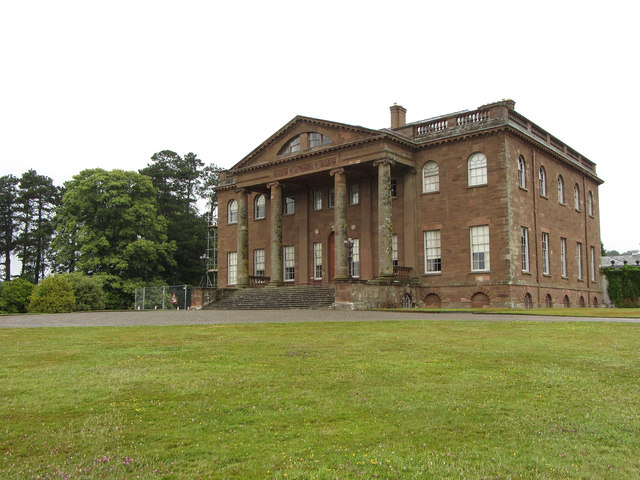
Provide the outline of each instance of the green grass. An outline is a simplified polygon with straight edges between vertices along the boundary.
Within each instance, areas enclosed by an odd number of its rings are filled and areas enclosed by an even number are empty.
[[[432,313],[472,313],[495,314],[524,315],[555,316],[580,317],[619,318],[640,318],[640,308],[546,308],[524,309],[491,308],[443,309],[430,309],[383,309],[383,311],[425,312]]]
[[[291,478],[514,479],[627,479],[640,477],[640,324],[582,323],[415,321],[404,322],[268,324],[174,327],[0,329],[0,479],[125,479]]]

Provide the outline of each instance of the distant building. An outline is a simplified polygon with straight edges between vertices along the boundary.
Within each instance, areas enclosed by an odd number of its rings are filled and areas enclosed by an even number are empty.
[[[514,110],[515,102],[508,100],[408,124],[404,107],[391,106],[391,127],[378,130],[301,116],[295,117],[224,174],[219,189],[219,286],[240,288],[262,283],[281,288],[291,284],[335,284],[336,302],[357,308],[393,305],[441,307],[489,306],[526,307],[598,305],[603,300],[599,280],[600,253],[599,204],[598,186],[603,182],[597,175],[594,163]]]

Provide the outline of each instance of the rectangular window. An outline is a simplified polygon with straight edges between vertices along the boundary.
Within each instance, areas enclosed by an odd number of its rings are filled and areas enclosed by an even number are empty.
[[[265,276],[265,249],[255,249],[254,252],[254,276]]]
[[[488,225],[470,227],[471,259],[471,271],[489,271],[490,267],[490,260],[489,229]]]
[[[595,247],[591,246],[590,249],[590,257],[591,277],[591,281],[594,282],[596,281],[596,268],[595,270],[596,262],[596,258]]]
[[[357,184],[353,184],[355,185],[350,185],[349,190],[349,201],[350,205],[357,205],[359,202],[359,189]]]
[[[548,275],[550,274],[550,268],[549,245],[549,234],[544,232],[542,234],[542,256],[543,270],[543,274]]]
[[[441,234],[440,230],[424,231],[424,245],[425,267],[425,274],[438,273],[442,272],[441,263]]]
[[[328,192],[328,206],[329,208],[333,208],[335,203],[335,194],[334,189],[335,188],[331,187]]]
[[[397,234],[393,234],[392,237],[392,258],[393,266],[398,266],[398,238]]]
[[[322,135],[319,133],[315,132],[311,132],[308,137],[309,147],[310,148],[316,147],[322,145]]]
[[[566,242],[566,238],[561,238],[561,246],[560,244],[561,250],[561,273],[562,277],[567,277],[567,259]]]
[[[295,263],[294,246],[284,246],[283,249],[283,260],[284,272],[283,270],[284,281],[294,281],[295,277]]]
[[[317,211],[322,209],[322,191],[318,190],[313,191],[313,211]]]
[[[293,214],[295,211],[295,201],[294,197],[290,196],[284,197],[283,214]]]
[[[351,274],[352,277],[360,277],[360,271],[359,248],[359,239],[352,239],[351,266],[350,264]]]
[[[318,242],[313,244],[314,260],[314,279],[319,280],[317,279],[322,279],[322,242]]]
[[[228,252],[228,285],[235,285],[237,281],[237,252]]]
[[[397,197],[397,179],[393,178],[391,178],[391,183],[390,185],[392,199],[393,198]]]
[[[581,280],[583,277],[582,255],[582,243],[578,242],[577,241],[576,248],[577,272],[577,278]]]
[[[530,272],[529,246],[529,242],[528,227],[521,227],[521,264],[523,272]]]

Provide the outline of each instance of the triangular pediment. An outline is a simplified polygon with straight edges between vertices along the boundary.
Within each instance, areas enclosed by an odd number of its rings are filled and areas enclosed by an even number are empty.
[[[310,153],[319,152],[354,143],[367,139],[384,135],[382,131],[330,121],[300,116],[296,116],[230,169],[231,173],[249,168],[278,163]]]

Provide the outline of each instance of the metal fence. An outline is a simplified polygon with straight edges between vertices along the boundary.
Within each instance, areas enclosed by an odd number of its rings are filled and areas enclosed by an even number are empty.
[[[190,305],[190,292],[185,284],[176,286],[160,286],[137,288],[135,291],[135,310],[186,310]]]

